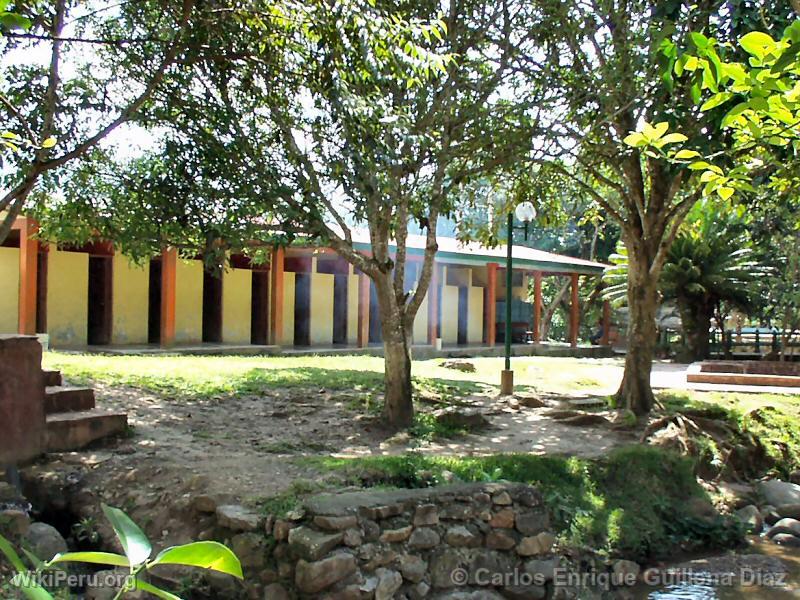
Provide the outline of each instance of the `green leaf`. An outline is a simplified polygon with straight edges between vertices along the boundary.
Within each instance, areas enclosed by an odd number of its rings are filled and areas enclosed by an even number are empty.
[[[0,550],[6,557],[14,568],[16,570],[20,573],[26,573],[28,570],[14,549],[11,543],[4,536],[0,535]]]
[[[46,139],[42,142],[41,147],[45,149],[51,148],[55,146],[57,142],[56,138],[51,136]]]
[[[56,555],[48,564],[53,564],[67,562],[78,562],[119,566],[126,567],[130,567],[130,562],[127,557],[115,553],[99,552],[69,552]]]
[[[645,145],[646,143],[645,137],[641,133],[633,132],[624,138],[623,142],[629,146],[635,147],[639,147]]]
[[[154,560],[149,564],[148,568],[161,564],[173,564],[191,566],[213,570],[232,575],[240,579],[243,577],[240,561],[232,551],[221,543],[213,541],[201,541],[168,548],[158,554]]]
[[[692,150],[682,149],[675,154],[674,158],[680,160],[685,160],[695,158],[701,156],[699,152]]]
[[[10,581],[10,583],[21,590],[25,597],[31,600],[53,600],[53,596],[38,583],[29,572],[22,572],[15,575]]]
[[[141,580],[136,579],[134,584],[137,589],[144,591],[164,600],[182,600],[180,597],[167,591],[161,589]]]
[[[709,44],[709,39],[705,35],[695,32],[691,32],[689,36],[692,42],[699,50],[703,50],[707,48]]]
[[[785,70],[795,62],[800,51],[800,43],[794,43],[788,48],[784,50],[776,62],[772,65],[770,70],[774,73],[778,73]]]
[[[748,102],[741,102],[729,110],[723,118],[721,122],[722,127],[726,127],[732,123],[735,119],[738,116],[748,108],[749,106]]]
[[[724,186],[717,188],[716,192],[723,200],[727,200],[734,194],[735,190],[732,188]]]
[[[712,109],[726,102],[732,98],[734,94],[730,92],[719,92],[710,98],[701,106],[700,111],[706,111]]]
[[[776,44],[772,37],[765,33],[756,31],[747,34],[739,40],[741,47],[750,54],[760,59],[762,59],[774,49]]]
[[[131,566],[137,566],[144,563],[150,556],[152,552],[151,544],[145,535],[137,525],[121,510],[103,504],[102,507],[104,513],[110,522],[123,548],[125,554],[130,562]]]
[[[664,145],[674,143],[681,143],[686,141],[689,139],[684,134],[678,133],[671,133],[666,135],[659,140],[663,146]]]

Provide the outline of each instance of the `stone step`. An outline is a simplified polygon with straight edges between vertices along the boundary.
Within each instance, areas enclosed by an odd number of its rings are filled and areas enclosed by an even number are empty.
[[[54,370],[43,370],[44,385],[47,387],[62,386],[63,382],[62,376],[60,371]]]
[[[72,412],[88,410],[95,408],[95,403],[94,390],[91,388],[77,388],[58,386],[50,386],[45,389],[45,414]]]
[[[46,417],[47,439],[47,450],[52,452],[57,451],[68,451],[80,449],[95,441],[106,437],[123,433],[127,427],[127,413],[107,411],[97,408],[78,412],[68,412],[51,414]]]

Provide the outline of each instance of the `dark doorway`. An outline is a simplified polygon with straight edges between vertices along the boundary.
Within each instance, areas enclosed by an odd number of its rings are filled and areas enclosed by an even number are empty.
[[[369,343],[382,343],[382,333],[379,306],[377,292],[374,283],[370,280],[369,324]]]
[[[252,275],[251,314],[251,344],[264,345],[268,344],[268,292],[269,272],[264,270],[253,270]]]
[[[113,261],[112,257],[102,256],[90,256],[88,264],[88,299],[87,340],[89,345],[105,345],[110,343],[112,327],[112,275]]]
[[[457,343],[462,345],[467,343],[468,321],[468,287],[464,286],[459,286],[458,291],[458,322]]]
[[[311,275],[308,273],[295,273],[295,298],[294,321],[294,345],[299,346],[306,346],[310,345],[310,291]]]
[[[208,343],[222,343],[222,277],[204,270],[203,279],[202,327],[202,341]]]
[[[148,343],[153,344],[160,344],[161,340],[161,307],[162,285],[162,264],[160,259],[152,259],[149,264],[148,310]]]
[[[332,340],[334,344],[347,344],[348,316],[348,275],[334,275],[334,282],[333,321],[333,336]]]
[[[36,308],[36,333],[47,333],[47,291],[48,269],[48,252],[44,249],[40,248],[37,257],[37,285]]]

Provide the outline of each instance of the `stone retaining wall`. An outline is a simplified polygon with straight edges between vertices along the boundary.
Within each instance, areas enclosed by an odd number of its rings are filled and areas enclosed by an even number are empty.
[[[229,542],[242,561],[248,581],[257,572],[267,600],[282,600],[288,598],[340,600],[446,598],[451,599],[533,599],[554,597],[554,579],[560,567],[570,567],[570,561],[555,552],[550,520],[540,493],[533,487],[521,484],[476,483],[417,490],[362,491],[312,497],[288,518],[255,523],[256,516],[235,505],[216,507],[217,524],[236,533]],[[608,570],[639,572],[636,564],[619,561]],[[266,538],[256,530],[269,532]]]

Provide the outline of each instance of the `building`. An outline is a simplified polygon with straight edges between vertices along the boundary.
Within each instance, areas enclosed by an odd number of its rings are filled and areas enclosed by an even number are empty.
[[[94,242],[78,248],[37,241],[35,221],[20,217],[0,250],[0,332],[47,333],[51,347],[79,349],[89,346],[141,346],[184,347],[208,343],[236,346],[323,347],[343,346],[364,347],[381,341],[380,323],[374,290],[370,280],[330,249],[299,247],[275,248],[269,265],[254,265],[245,256],[232,256],[221,279],[205,271],[201,260],[181,260],[173,248],[142,266],[115,252],[111,243]],[[452,238],[440,238],[431,287],[413,325],[413,344],[430,346],[439,337],[444,345],[495,345],[502,337],[506,293],[504,270],[506,247],[488,248],[475,244],[462,245]],[[526,306],[529,279],[534,279],[535,298],[526,315],[515,317],[524,330],[541,317],[541,278],[551,275],[569,275],[572,279],[571,345],[577,345],[578,321],[578,287],[581,276],[600,276],[605,265],[515,245],[511,299],[517,309]],[[408,289],[413,288],[422,262],[424,237],[408,236]],[[368,237],[354,238],[358,250],[369,252]]]

